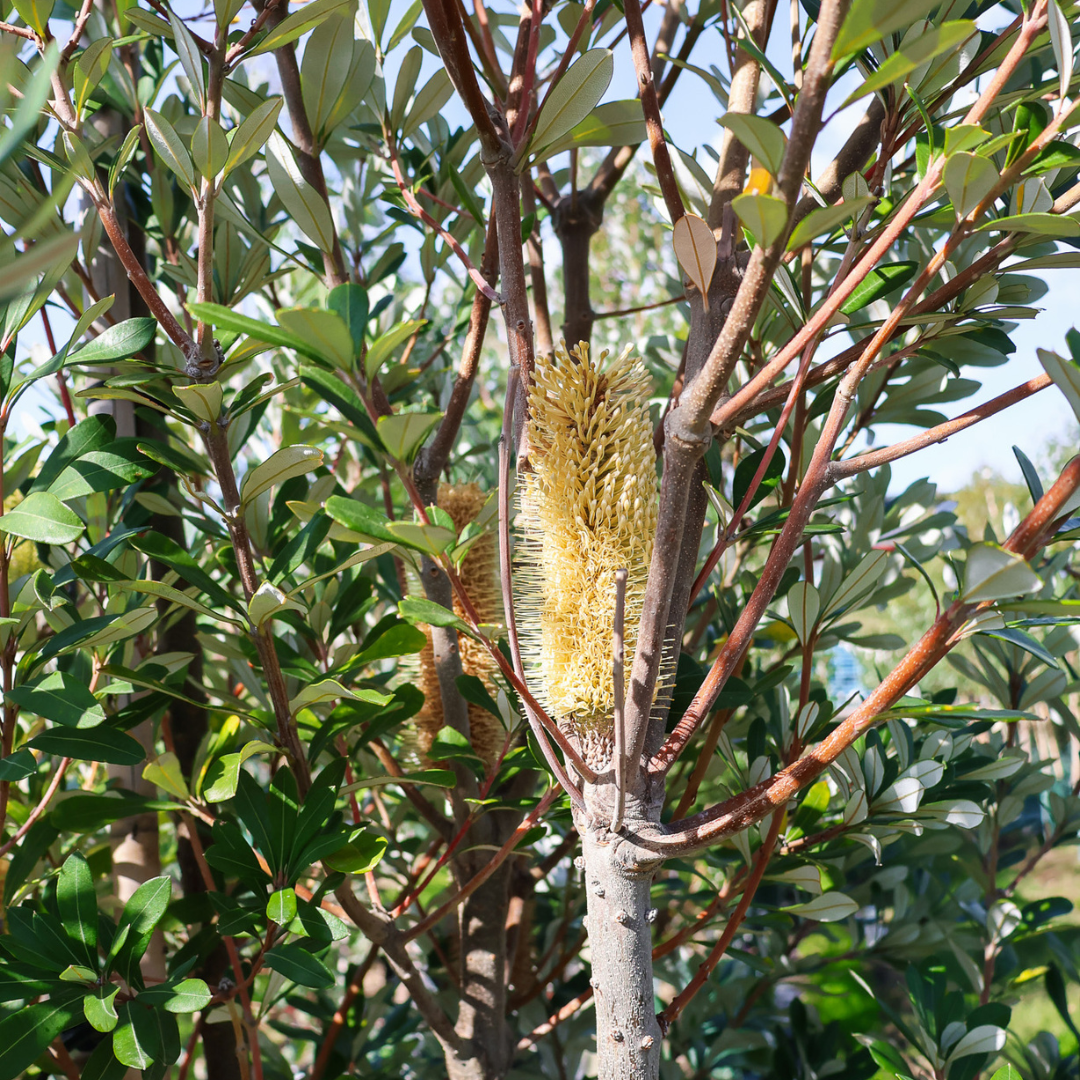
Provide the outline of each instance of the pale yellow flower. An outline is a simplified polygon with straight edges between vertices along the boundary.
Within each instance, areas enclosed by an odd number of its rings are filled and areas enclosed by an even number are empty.
[[[523,539],[516,589],[523,656],[532,688],[551,715],[588,745],[607,744],[612,727],[613,706],[612,653],[616,569],[627,568],[626,619],[626,672],[631,669],[658,513],[658,487],[652,425],[648,410],[650,379],[642,363],[627,350],[609,363],[605,351],[596,362],[583,342],[568,353],[564,344],[553,356],[537,361],[529,394],[529,439],[531,471],[523,476],[518,525]]]

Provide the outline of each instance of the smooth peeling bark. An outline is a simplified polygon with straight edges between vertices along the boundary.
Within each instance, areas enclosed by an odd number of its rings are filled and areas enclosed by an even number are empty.
[[[651,885],[655,869],[629,870],[623,867],[619,849],[630,844],[605,830],[586,827],[581,830],[588,917],[587,926],[595,1003],[597,1070],[598,1080],[658,1080],[662,1034],[656,1014],[653,982]]]

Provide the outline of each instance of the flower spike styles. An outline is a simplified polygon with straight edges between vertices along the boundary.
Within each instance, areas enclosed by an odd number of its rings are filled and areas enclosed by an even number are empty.
[[[605,769],[611,758],[614,704],[612,661],[616,570],[627,568],[625,666],[631,668],[659,508],[656,460],[648,403],[651,387],[644,365],[627,350],[608,364],[606,351],[595,361],[584,342],[568,352],[564,343],[553,356],[537,360],[529,393],[529,441],[532,472],[524,475],[518,523],[524,542],[521,568],[516,577],[524,662],[541,701],[563,728],[579,739],[583,755],[592,768]]]

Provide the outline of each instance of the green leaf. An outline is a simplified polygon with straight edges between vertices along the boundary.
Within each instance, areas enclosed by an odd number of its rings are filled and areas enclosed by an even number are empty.
[[[1023,1080],[1021,1074],[1010,1064],[1006,1064],[995,1071],[992,1075],[991,1080]],[[1073,1028],[1074,1034],[1076,1029]]]
[[[174,128],[164,116],[148,107],[144,112],[147,134],[164,163],[181,179],[188,188],[194,190],[196,186],[196,179],[190,155]]]
[[[820,600],[816,587],[804,581],[793,584],[787,595],[789,615],[796,635],[801,643],[806,644],[812,631],[816,625],[820,608]]]
[[[13,0],[15,9],[27,25],[35,30],[40,37],[47,37],[47,25],[55,4],[55,0]]]
[[[161,754],[144,768],[142,775],[144,780],[150,783],[183,801],[187,800],[190,796],[180,763],[175,753],[168,752]]]
[[[125,1065],[117,1060],[113,1052],[111,1038],[105,1038],[100,1042],[90,1055],[86,1063],[82,1068],[80,1080],[124,1080],[128,1071]]]
[[[312,705],[340,699],[358,700],[381,706],[389,703],[393,698],[370,689],[350,690],[332,678],[324,678],[307,686],[289,703],[290,711],[295,714],[301,709]]]
[[[291,308],[276,311],[278,323],[288,332],[310,343],[324,360],[339,368],[348,370],[351,366],[355,353],[353,338],[343,319],[336,312],[312,308]]]
[[[115,440],[108,448],[89,452],[70,464],[48,488],[48,493],[63,502],[98,492],[113,491],[153,475],[158,471],[157,465],[140,453],[135,438]]]
[[[844,579],[840,586],[828,601],[824,613],[826,617],[843,608],[868,592],[876,583],[887,567],[889,559],[889,551],[871,550]]]
[[[1065,16],[1056,0],[1048,0],[1048,21],[1052,50],[1059,75],[1059,95],[1063,102],[1068,95],[1073,69],[1073,55],[1074,51],[1070,20]]]
[[[32,683],[23,684],[12,689],[6,696],[7,700],[24,710],[54,722],[73,728],[93,728],[105,720],[104,709],[89,689],[85,682],[66,672],[58,671],[42,677]]]
[[[186,25],[170,9],[169,20],[173,33],[173,47],[180,59],[182,66],[192,88],[195,92],[199,103],[205,106],[206,100],[206,82],[201,53]]]
[[[359,356],[365,342],[365,330],[369,315],[369,301],[367,291],[360,285],[350,282],[335,287],[330,292],[327,299],[327,307],[339,316],[349,332],[353,347],[350,360]]]
[[[97,1032],[108,1033],[116,1027],[118,1020],[118,1015],[115,1000],[120,988],[116,985],[106,985],[98,987],[92,992],[86,995],[83,1000],[83,1009],[86,1020]]]
[[[871,196],[863,196],[850,201],[846,200],[834,206],[821,207],[808,213],[793,229],[787,245],[787,250],[794,251],[804,246],[820,235],[831,232],[839,225],[850,222],[868,205],[874,201]]]
[[[860,905],[842,892],[832,891],[816,897],[809,902],[782,909],[787,913],[820,922],[828,922],[841,921],[851,916],[858,910]]]
[[[358,874],[369,872],[379,863],[388,847],[388,840],[384,837],[360,833],[323,860],[330,869],[345,873]],[[444,770],[431,770],[436,773]]]
[[[457,537],[453,530],[436,525],[428,525],[410,522],[390,522],[387,528],[401,544],[411,547],[433,556],[439,556],[456,542]]]
[[[155,319],[142,317],[128,319],[113,325],[69,355],[69,363],[102,363],[131,357],[147,348],[154,340],[157,324]]]
[[[118,820],[150,811],[176,810],[175,804],[153,799],[116,793],[102,794],[75,794],[57,804],[49,815],[49,820],[59,829],[78,833],[91,832]]]
[[[232,134],[228,157],[224,169],[224,175],[228,176],[234,169],[260,152],[267,141],[276,128],[278,116],[282,108],[283,98],[273,97],[258,105],[242,122]]]
[[[944,184],[958,218],[963,219],[970,215],[996,185],[1000,176],[998,168],[991,159],[969,152],[956,152],[948,158],[944,171]]]
[[[749,231],[760,246],[769,247],[782,235],[787,226],[788,216],[788,205],[782,200],[771,196],[758,194],[741,194],[732,200],[732,207],[742,223]]]
[[[297,944],[283,944],[275,947],[266,954],[265,959],[266,966],[282,975],[294,983],[314,989],[324,989],[336,983],[336,977],[324,963]]]
[[[118,1010],[119,1022],[113,1033],[113,1053],[121,1063],[133,1069],[146,1070],[155,1060],[155,1052],[160,1053],[160,1039],[151,1011],[136,1002],[122,1004]]]
[[[241,765],[250,757],[258,753],[277,753],[276,748],[272,745],[258,740],[247,743],[238,753],[228,754],[214,760],[208,768],[202,787],[202,799],[211,802],[220,802],[233,798],[237,790]]]
[[[1080,366],[1073,361],[1064,359],[1052,351],[1039,348],[1037,354],[1040,364],[1066,398],[1078,418],[1080,418]]]
[[[900,5],[893,0],[854,0],[842,24],[831,54],[832,60],[837,61],[854,52],[861,51],[892,32],[908,27],[939,5],[940,0],[910,0]]]
[[[157,597],[215,620],[227,622],[237,627],[243,627],[242,623],[218,610],[213,609],[193,599],[184,592],[156,580],[118,580],[117,584],[119,589]]]
[[[442,417],[443,413],[413,412],[401,412],[378,418],[377,425],[378,435],[389,454],[396,459],[407,464],[412,461],[430,431],[438,424]]]
[[[866,95],[897,83],[912,71],[943,53],[958,46],[978,32],[975,23],[967,20],[944,22],[941,26],[930,28],[883,61],[876,71],[845,99],[844,107]],[[946,153],[950,151],[947,140]]]
[[[84,531],[84,525],[80,518],[53,495],[42,492],[32,492],[20,503],[0,517],[0,532],[48,544],[66,544],[78,539]]]
[[[51,1000],[47,1002],[27,1006],[0,1020],[0,1076],[14,1078],[23,1074],[46,1049],[77,1017],[80,1005],[77,1000],[59,1001]]]
[[[984,542],[972,546],[969,550],[965,569],[963,590],[959,599],[966,603],[1001,600],[1029,593],[1041,587],[1042,583],[1025,559],[992,543]]]
[[[33,77],[21,86],[22,98],[8,118],[8,126],[0,135],[0,166],[12,156],[24,139],[36,125],[52,90],[51,78],[57,67],[60,49],[56,40],[48,44],[44,55],[34,70]]]
[[[762,117],[750,114],[728,112],[716,122],[721,126],[728,128],[750,153],[760,160],[773,177],[779,174],[786,147],[786,136],[776,124]]]
[[[185,446],[181,448],[163,442],[139,440],[136,447],[143,455],[183,476],[204,476],[209,474],[209,463],[204,459],[199,458]]]
[[[302,9],[286,17],[245,55],[252,56],[275,50],[295,40],[315,27],[331,14],[349,3],[349,0],[314,0]]]
[[[21,780],[36,773],[38,768],[38,764],[32,753],[25,747],[4,758],[0,759],[0,781],[4,781],[16,783]]]
[[[208,1005],[212,999],[212,995],[203,979],[193,978],[180,981],[171,979],[164,983],[148,987],[138,994],[138,1001],[143,1004],[164,1008],[168,1013],[181,1014],[199,1012]]]
[[[647,133],[640,99],[636,98],[609,102],[599,105],[583,120],[578,123],[565,135],[544,148],[544,154],[549,157],[574,147],[609,147],[637,145],[645,141]],[[480,223],[483,219],[474,213],[474,218]]]
[[[287,925],[297,915],[297,904],[295,892],[291,887],[274,892],[270,897],[266,906],[266,917],[279,925]]]
[[[118,934],[126,928],[128,932],[124,943],[118,949],[114,940],[114,946],[116,961],[114,967],[121,975],[134,985],[142,986],[138,974],[138,964],[149,945],[153,933],[164,914],[171,895],[171,879],[163,874],[140,885],[125,904],[118,923]]]
[[[290,478],[307,474],[322,465],[323,459],[322,451],[313,447],[302,445],[291,445],[278,450],[264,462],[251,470],[245,478],[241,491],[242,502],[251,503],[262,493]]]
[[[909,281],[915,274],[919,266],[914,260],[887,264],[874,268],[855,289],[840,310],[844,315],[851,315]]]
[[[217,605],[243,611],[239,600],[235,600],[202,568],[191,554],[170,538],[158,533],[148,531],[137,536],[130,537],[128,543],[137,550],[179,574],[183,584],[195,586]]]
[[[139,124],[130,129],[120,149],[109,168],[108,179],[108,190],[110,201],[114,198],[115,188],[125,170],[134,158],[140,147],[140,136],[143,130],[143,125]]]
[[[295,160],[291,146],[279,132],[274,131],[269,139],[266,160],[268,177],[275,193],[300,231],[325,254],[333,250],[335,232],[330,209],[325,199],[307,182]],[[309,9],[321,1],[315,0]]]
[[[79,235],[65,233],[46,240],[37,241],[28,252],[18,252],[13,259],[6,259],[6,265],[0,268],[0,300],[26,293],[33,288],[34,279],[43,274],[61,273],[69,266],[77,251],[80,241]]]
[[[446,769],[426,769],[415,772],[405,773],[399,776],[387,775],[367,778],[348,785],[341,790],[343,794],[374,787],[409,784],[434,786],[444,788],[453,787],[457,781],[453,771]],[[336,865],[334,869],[344,869]]]
[[[529,153],[540,152],[545,147],[559,139],[588,117],[605,93],[611,80],[614,68],[613,53],[608,49],[599,48],[590,50],[577,59],[566,71],[561,79],[551,90],[539,114],[529,146]]]
[[[120,765],[136,765],[143,761],[146,755],[145,750],[139,742],[130,736],[103,725],[86,729],[54,728],[38,734],[27,744],[30,748],[59,757],[69,757],[77,760],[101,762]]]
[[[410,320],[397,325],[387,331],[376,340],[367,351],[364,362],[365,372],[369,379],[373,378],[378,372],[381,367],[390,357],[396,348],[404,342],[426,324],[427,320]]]
[[[445,69],[439,69],[414,96],[412,106],[404,120],[401,129],[401,139],[407,138],[423,124],[439,113],[453,95],[453,85]]]
[[[61,922],[69,939],[79,942],[88,960],[96,965],[98,914],[96,894],[89,865],[81,853],[75,852],[65,860],[57,880],[56,900]]]
[[[301,380],[304,385],[336,408],[349,423],[360,433],[359,438],[374,450],[381,450],[382,446],[373,423],[368,416],[361,401],[354,391],[333,374],[310,365],[301,365]]]
[[[1011,215],[993,219],[982,224],[977,231],[1011,232],[1029,232],[1054,237],[1065,237],[1072,238],[1080,235],[1080,223],[1073,218],[1051,213],[1031,212],[1015,215]]]
[[[185,386],[175,386],[173,391],[178,401],[199,421],[210,424],[220,418],[224,390],[219,382],[214,381],[205,384],[195,383]]]
[[[473,631],[463,620],[451,611],[432,601],[416,598],[406,598],[399,602],[398,609],[400,616],[411,624],[453,628],[459,632],[474,636]]]
[[[208,180],[214,180],[224,169],[230,154],[230,145],[224,129],[213,117],[203,116],[199,121],[193,134],[191,144],[192,158],[200,173]]]
[[[85,454],[104,448],[116,439],[116,423],[112,416],[98,414],[87,417],[65,433],[48,457],[31,486],[31,491],[47,490],[66,468]]]

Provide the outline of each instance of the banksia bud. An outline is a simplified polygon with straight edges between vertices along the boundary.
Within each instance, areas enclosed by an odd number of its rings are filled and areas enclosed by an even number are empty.
[[[475,541],[462,562],[459,572],[460,579],[478,614],[481,623],[495,624],[502,623],[503,611],[497,573],[495,538],[494,533],[486,532]],[[445,723],[430,630],[424,626],[427,642],[420,654],[417,682],[425,697],[425,704],[414,720],[418,753],[423,756]],[[486,501],[486,495],[476,484],[452,485],[440,483],[437,505],[448,512],[458,533],[479,515]],[[473,750],[490,767],[502,749],[506,734],[499,721],[484,708],[469,703],[470,739]],[[480,643],[465,635],[460,635],[458,644],[464,673],[481,678],[494,698],[497,691],[495,676],[497,665]],[[453,607],[459,616],[465,615],[456,596]]]
[[[577,736],[590,766],[602,769],[610,759],[614,701],[612,658],[616,570],[627,568],[625,663],[631,669],[657,520],[658,489],[652,427],[648,410],[650,380],[642,363],[627,350],[605,366],[606,351],[596,363],[584,342],[568,353],[564,344],[552,358],[538,359],[529,396],[529,441],[532,472],[524,475],[518,522],[524,536],[522,567],[517,577],[518,605],[523,652],[532,682],[548,712],[567,730]]]

